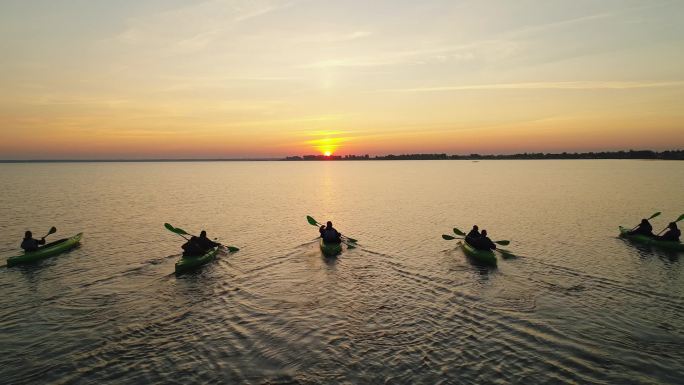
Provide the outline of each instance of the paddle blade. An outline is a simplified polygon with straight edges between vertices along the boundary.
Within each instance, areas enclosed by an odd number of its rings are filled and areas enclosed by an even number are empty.
[[[51,227],[47,235],[53,234],[57,232],[57,231],[56,227],[52,226],[54,227]]]
[[[307,216],[307,219],[308,223],[314,226],[319,226],[318,222],[312,217],[311,216]]]
[[[506,246],[510,244],[510,241],[508,240],[499,240],[501,241],[496,241],[493,243],[497,243],[495,244]]]
[[[461,236],[465,236],[466,234],[459,229],[454,227],[453,229],[454,233]]]
[[[229,252],[236,252],[240,250],[239,248],[232,246],[225,246],[226,250],[227,248]]]
[[[679,216],[676,221],[673,222],[678,222],[683,220],[684,218],[684,214],[683,214]]]
[[[352,243],[356,243],[359,242],[355,239],[344,236],[344,239],[345,237],[347,241]]]
[[[649,220],[659,216],[660,214],[661,216],[661,212],[657,212],[655,213],[648,218]]]
[[[346,243],[347,247],[347,249],[355,249],[356,247],[355,245],[348,243]]]
[[[502,256],[506,259],[510,258],[514,258],[518,257],[511,252],[507,250],[497,248],[497,252],[498,250]]]
[[[180,228],[175,228],[175,231],[174,232],[180,235],[192,235],[188,233],[187,232]]]
[[[454,237],[449,235],[443,234],[442,233],[442,238],[445,240],[453,240],[457,238]]]
[[[182,229],[173,227],[173,226],[168,223],[166,223],[165,222],[164,227],[170,231],[179,235],[192,235],[190,234],[189,234]]]

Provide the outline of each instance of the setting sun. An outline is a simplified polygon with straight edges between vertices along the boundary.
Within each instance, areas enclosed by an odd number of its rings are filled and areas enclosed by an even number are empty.
[[[322,137],[311,139],[305,142],[306,145],[311,147],[324,156],[329,157],[339,149],[342,143],[348,140],[348,138],[344,136],[340,136],[343,132],[335,131],[322,131],[316,132],[311,134],[317,136],[322,136]]]

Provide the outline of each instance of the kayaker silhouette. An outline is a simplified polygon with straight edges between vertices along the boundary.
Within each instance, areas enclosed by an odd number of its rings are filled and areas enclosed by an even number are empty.
[[[671,222],[668,226],[668,232],[661,236],[657,237],[659,240],[664,241],[679,242],[680,240],[681,232],[678,228],[676,222]]]
[[[496,245],[487,235],[487,231],[483,229],[478,238],[474,238],[470,244],[477,249],[482,250],[492,250],[496,249]]]
[[[652,232],[653,228],[648,219],[642,219],[640,223],[637,227],[637,228],[629,232],[629,235],[642,235],[650,237],[654,237],[654,234]]]
[[[21,248],[26,252],[29,252],[38,250],[40,245],[45,245],[45,236],[39,240],[33,239],[31,231],[26,231],[24,238],[21,244]]]
[[[466,234],[465,240],[470,243],[470,241],[479,238],[481,235],[479,229],[477,225],[474,225],[473,227],[467,235]]]
[[[337,244],[341,243],[341,235],[333,226],[332,222],[328,221],[324,229],[322,225],[319,230],[321,237],[325,243],[337,243]]]
[[[208,251],[213,248],[219,246],[219,243],[214,242],[207,238],[207,234],[206,231],[202,230],[199,237],[193,236],[186,243],[182,245],[183,252],[183,256],[199,256],[204,255]]]

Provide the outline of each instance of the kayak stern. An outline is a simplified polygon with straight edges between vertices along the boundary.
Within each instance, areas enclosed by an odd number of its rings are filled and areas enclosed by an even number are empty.
[[[465,241],[460,244],[465,254],[473,259],[479,263],[490,266],[497,266],[497,260],[495,254],[492,250],[481,250],[477,249]]]
[[[342,251],[342,244],[340,243],[325,243],[322,238],[321,240],[320,238],[320,248],[322,253],[327,257],[333,257],[339,255]]]
[[[203,255],[194,257],[192,256],[183,256],[175,265],[175,273],[179,274],[194,270],[212,261],[219,252],[219,248],[217,247],[210,250]]]

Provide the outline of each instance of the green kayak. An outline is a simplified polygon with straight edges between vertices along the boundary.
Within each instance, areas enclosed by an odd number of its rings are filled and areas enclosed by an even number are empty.
[[[327,257],[332,257],[336,256],[342,252],[342,244],[340,243],[325,243],[322,238],[321,240],[320,238],[320,248],[322,253]]]
[[[78,246],[83,235],[83,233],[79,233],[72,237],[59,240],[45,245],[41,247],[36,251],[25,253],[21,255],[7,258],[7,267],[11,267],[17,265],[35,262],[49,257],[54,256]]]
[[[175,265],[175,273],[178,274],[193,270],[203,265],[208,263],[213,260],[219,251],[219,246],[210,250],[203,255],[199,256],[183,256]]]
[[[497,260],[495,254],[492,250],[480,250],[475,248],[471,245],[465,241],[461,242],[461,246],[465,254],[478,262],[482,264],[493,266],[497,266]]]
[[[663,241],[652,238],[642,235],[629,235],[630,230],[623,227],[619,226],[620,233],[620,237],[627,239],[634,242],[655,247],[666,250],[675,251],[684,251],[684,244],[679,242]]]

